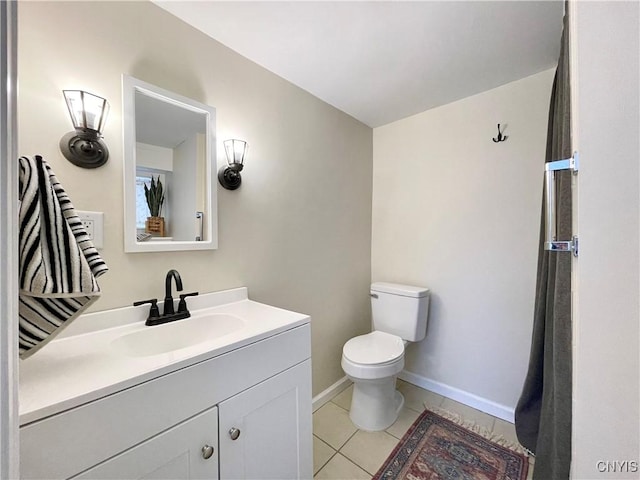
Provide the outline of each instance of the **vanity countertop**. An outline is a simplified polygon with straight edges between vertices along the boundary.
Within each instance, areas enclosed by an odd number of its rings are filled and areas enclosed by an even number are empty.
[[[189,308],[194,319],[211,315],[212,323],[223,314],[243,319],[242,327],[220,336],[168,352],[141,356],[124,354],[116,347],[115,341],[127,335],[147,329],[156,329],[164,326],[147,327],[144,323],[149,307],[128,307],[82,315],[55,339],[31,357],[20,362],[20,383],[19,388],[20,424],[24,425],[131,387],[160,376],[219,355],[309,322],[308,316],[249,300],[247,289],[243,288],[205,294],[189,299]],[[189,322],[190,318],[167,325]]]

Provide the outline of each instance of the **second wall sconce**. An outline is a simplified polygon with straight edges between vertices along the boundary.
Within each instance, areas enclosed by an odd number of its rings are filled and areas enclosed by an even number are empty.
[[[243,168],[243,164],[247,149],[247,144],[245,141],[233,139],[223,141],[228,165],[220,168],[218,172],[218,179],[220,183],[225,189],[234,190],[240,187],[241,183],[241,172]]]
[[[79,90],[64,90],[63,92],[75,131],[65,134],[60,141],[60,148],[64,156],[72,163],[83,168],[98,168],[107,162],[109,153],[107,147],[102,139],[102,135],[109,109],[109,104],[105,99],[87,92]]]

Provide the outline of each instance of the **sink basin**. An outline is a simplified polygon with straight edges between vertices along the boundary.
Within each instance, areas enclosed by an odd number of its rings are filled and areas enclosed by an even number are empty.
[[[140,357],[162,354],[193,346],[219,338],[242,329],[246,324],[241,318],[227,314],[209,314],[155,326],[150,326],[138,331],[121,336],[111,342],[113,348],[129,356]]]

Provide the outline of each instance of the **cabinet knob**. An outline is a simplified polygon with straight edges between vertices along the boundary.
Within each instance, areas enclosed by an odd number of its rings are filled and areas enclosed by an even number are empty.
[[[214,447],[207,445],[206,445],[202,447],[202,455],[204,459],[208,459],[213,455],[214,451]]]
[[[229,430],[230,439],[235,440],[240,436],[240,430],[234,427]]]

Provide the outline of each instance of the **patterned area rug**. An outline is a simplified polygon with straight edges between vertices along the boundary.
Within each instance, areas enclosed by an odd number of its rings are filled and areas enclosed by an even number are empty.
[[[491,480],[526,480],[529,463],[526,456],[487,439],[429,410],[425,410],[414,423],[373,478],[373,480]]]

